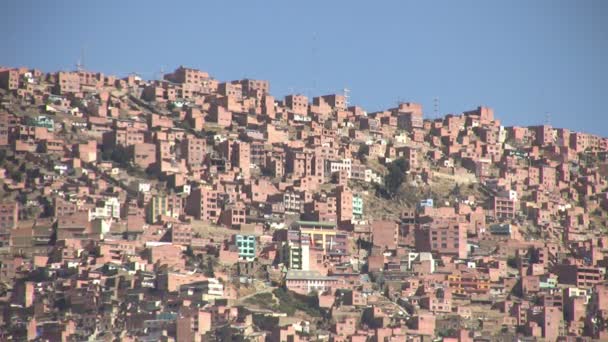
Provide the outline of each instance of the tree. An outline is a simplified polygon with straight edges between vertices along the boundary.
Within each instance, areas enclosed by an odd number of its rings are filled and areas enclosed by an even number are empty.
[[[130,158],[131,154],[129,149],[121,145],[117,145],[113,148],[107,148],[103,149],[102,154],[102,160],[110,160],[118,164],[123,167],[129,166]]]
[[[28,199],[26,194],[22,192],[19,192],[16,198],[18,202],[22,205],[24,205],[26,204]]]
[[[359,148],[357,154],[358,159],[363,160],[365,160],[367,156],[368,154],[369,156],[369,147],[367,144],[363,144],[359,146]]]
[[[215,263],[214,258],[210,257],[207,258],[206,268],[204,274],[207,277],[213,277],[215,276],[214,271],[214,265]]]
[[[28,178],[33,179],[39,178],[41,175],[40,169],[38,168],[29,168],[26,173],[28,177]]]
[[[45,216],[43,217],[48,217],[53,216],[53,205],[49,199],[47,198],[49,197],[41,197],[39,201],[40,201],[40,208],[42,208],[42,214]]]
[[[405,173],[407,166],[407,162],[403,158],[399,158],[391,163],[388,167],[388,173],[385,179],[385,183],[384,185],[386,194],[392,199],[397,194],[399,189],[401,185],[405,179]]]
[[[30,206],[25,210],[26,218],[29,219],[37,219],[42,211],[40,207],[38,206]]]
[[[21,172],[17,171],[12,174],[11,178],[17,182],[22,182],[23,180],[23,174]]]
[[[451,195],[456,196],[454,197],[459,197],[461,194],[461,188],[459,183],[456,183],[451,191]]]
[[[127,166],[130,160],[130,155],[129,150],[121,145],[118,145],[112,150],[111,155],[111,159],[118,164],[122,166]]]
[[[507,260],[507,265],[512,268],[517,268],[518,266],[517,258],[514,256],[509,256]]]

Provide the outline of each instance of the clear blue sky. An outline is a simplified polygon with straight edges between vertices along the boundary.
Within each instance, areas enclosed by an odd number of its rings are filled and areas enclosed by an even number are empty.
[[[181,65],[203,69],[222,81],[250,77],[270,80],[272,94],[279,97],[291,92],[315,95],[341,91],[345,87],[351,88],[351,102],[372,111],[394,106],[398,100],[421,102],[425,107],[425,116],[433,116],[433,98],[438,97],[441,114],[462,112],[482,104],[493,107],[505,125],[543,124],[547,112],[553,125],[608,136],[608,115],[605,104],[608,94],[608,1],[519,1],[269,1],[53,1],[0,1],[0,65],[37,67],[45,71],[73,68],[84,47],[87,69],[122,75],[137,71],[145,78],[154,78],[162,67],[167,71]]]

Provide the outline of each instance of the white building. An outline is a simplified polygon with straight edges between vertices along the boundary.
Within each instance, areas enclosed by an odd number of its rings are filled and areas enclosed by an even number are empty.
[[[97,218],[106,219],[110,218],[115,219],[120,219],[120,203],[117,197],[107,197],[99,202],[97,206],[89,211],[89,221]]]
[[[346,171],[348,177],[351,177],[352,169],[352,160],[347,158],[346,159],[338,160],[326,160],[326,165],[325,163],[326,170],[326,174],[327,172],[332,173],[337,172]]]

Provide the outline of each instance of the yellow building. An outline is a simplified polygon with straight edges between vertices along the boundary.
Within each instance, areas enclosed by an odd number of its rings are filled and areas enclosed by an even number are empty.
[[[325,253],[343,243],[337,236],[338,234],[335,223],[328,222],[308,221],[295,221],[292,227],[300,231],[301,235],[306,235],[310,236],[310,248],[322,248]]]

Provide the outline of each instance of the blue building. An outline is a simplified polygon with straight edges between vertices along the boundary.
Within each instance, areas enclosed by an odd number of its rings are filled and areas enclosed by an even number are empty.
[[[421,200],[418,205],[418,209],[421,210],[421,209],[426,207],[433,208],[434,206],[434,201],[432,198],[428,198],[428,199]]]

